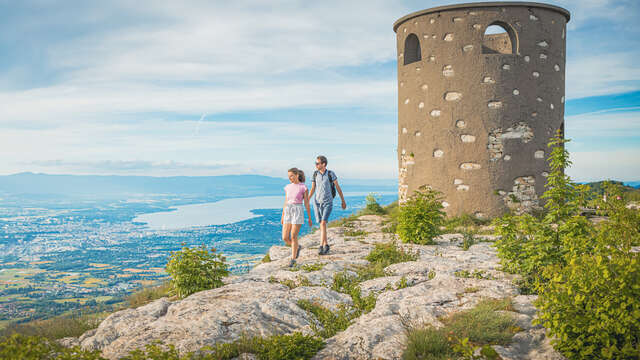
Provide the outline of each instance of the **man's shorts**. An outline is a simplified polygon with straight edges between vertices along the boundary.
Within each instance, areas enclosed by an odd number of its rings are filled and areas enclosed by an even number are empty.
[[[329,217],[331,213],[333,204],[332,202],[328,202],[320,203],[315,202],[314,205],[314,209],[317,222],[319,223],[322,221],[329,221]]]
[[[284,210],[283,223],[286,224],[304,224],[304,210],[302,204],[287,204]]]

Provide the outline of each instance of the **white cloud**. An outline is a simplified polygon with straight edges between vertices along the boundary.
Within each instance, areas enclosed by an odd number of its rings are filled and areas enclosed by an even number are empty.
[[[638,53],[626,52],[620,53],[608,53],[579,57],[569,57],[567,65],[567,77],[566,90],[567,98],[570,99],[592,96],[628,92],[640,89],[640,68],[637,62]]]
[[[634,150],[606,151],[595,151],[573,152],[571,156],[574,165],[566,171],[574,180],[583,182],[607,179],[623,181],[638,181],[640,178],[640,152],[635,148]]]

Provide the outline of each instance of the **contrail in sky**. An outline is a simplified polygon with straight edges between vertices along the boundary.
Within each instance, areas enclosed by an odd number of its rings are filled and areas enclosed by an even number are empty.
[[[198,122],[195,130],[193,136],[199,135],[199,132],[200,126],[204,119],[206,118],[207,114],[205,113],[203,113]]]

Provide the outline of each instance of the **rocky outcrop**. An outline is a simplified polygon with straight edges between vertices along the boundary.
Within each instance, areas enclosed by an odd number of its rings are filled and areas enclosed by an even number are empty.
[[[233,341],[244,335],[259,336],[297,332],[312,333],[312,324],[318,325],[309,314],[298,306],[298,300],[311,300],[333,310],[341,304],[352,305],[352,298],[329,288],[335,274],[368,263],[365,259],[376,243],[395,240],[393,235],[381,232],[382,218],[375,216],[363,216],[353,222],[355,230],[364,230],[368,234],[354,237],[345,236],[345,228],[329,228],[331,253],[324,256],[317,255],[318,233],[301,238],[302,249],[297,268],[286,268],[291,248],[276,245],[269,250],[271,262],[259,264],[248,273],[229,277],[223,287],[194,294],[182,300],[173,301],[163,298],[141,307],[117,312],[105,319],[98,328],[86,333],[80,338],[69,338],[62,341],[65,345],[80,345],[86,349],[100,349],[106,358],[115,359],[156,340],[172,344],[181,352],[194,351],[204,346]],[[450,234],[439,237],[436,245],[400,245],[418,254],[418,260],[391,265],[384,270],[390,275],[360,283],[363,294],[377,294],[376,306],[372,311],[359,317],[345,330],[326,340],[326,345],[314,359],[398,359],[402,355],[407,327],[428,324],[441,326],[438,319],[445,315],[472,307],[483,298],[513,297],[516,318],[521,329],[510,346],[495,348],[504,359],[562,359],[551,347],[543,328],[530,325],[536,311],[532,304],[534,297],[519,295],[511,276],[498,270],[498,260],[490,242],[482,242],[472,246],[466,251],[460,247],[461,235]],[[478,276],[469,279],[455,275],[465,271]],[[321,268],[303,266],[310,264],[323,264]],[[407,287],[397,289],[402,278]],[[305,285],[291,288],[282,284]]]

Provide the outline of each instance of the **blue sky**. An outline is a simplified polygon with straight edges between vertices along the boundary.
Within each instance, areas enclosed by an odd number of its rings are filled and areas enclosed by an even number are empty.
[[[0,175],[25,171],[76,174],[181,175],[209,175],[255,173],[283,177],[288,167],[297,166],[310,171],[316,154],[326,154],[335,172],[351,178],[396,178],[397,94],[394,21],[411,12],[452,2],[422,1],[182,1],[0,1]],[[640,14],[640,2],[634,1],[550,1],[572,12],[567,35],[566,131],[574,164],[568,173],[580,181],[601,179],[640,180],[640,30],[637,19]]]

